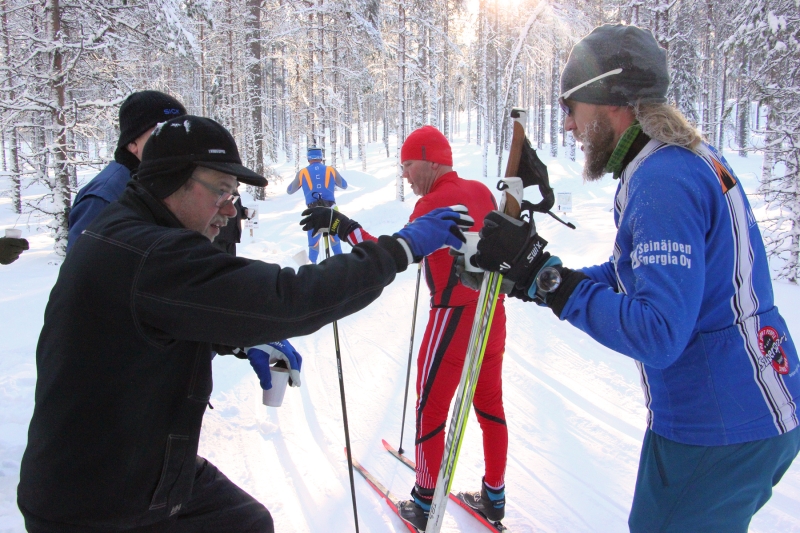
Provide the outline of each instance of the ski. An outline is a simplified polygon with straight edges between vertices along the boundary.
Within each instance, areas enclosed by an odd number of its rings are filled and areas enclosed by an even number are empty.
[[[416,471],[415,462],[398,452],[398,450],[396,449],[384,439],[382,439],[382,444],[386,451],[387,451],[404,464],[409,468],[414,471]]]
[[[368,471],[355,459],[353,457],[352,462],[353,466],[368,483],[371,487],[379,493],[398,517],[411,533],[423,533],[411,524],[405,521],[400,515],[398,507],[400,500],[397,498],[385,487]],[[345,447],[345,453],[348,451]]]
[[[491,530],[501,532],[510,531],[500,522],[492,522],[478,510],[470,507],[464,498],[465,493],[461,492],[456,494],[449,492],[449,499],[456,503],[482,524]],[[415,471],[415,462],[402,454],[384,439],[382,443],[385,449],[392,455],[413,471]]]

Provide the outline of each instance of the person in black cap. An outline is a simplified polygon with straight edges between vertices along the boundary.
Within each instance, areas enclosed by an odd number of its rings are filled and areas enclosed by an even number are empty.
[[[117,200],[124,190],[131,176],[138,168],[144,145],[157,123],[186,114],[186,110],[180,102],[171,96],[158,91],[147,90],[133,93],[121,104],[119,111],[120,134],[113,160],[96,176],[77,193],[69,213],[69,229],[67,247],[68,252],[82,232],[109,203]]]
[[[230,481],[209,462],[197,455],[201,423],[212,390],[211,353],[238,353],[233,347],[252,347],[314,332],[324,325],[358,311],[376,299],[398,272],[444,245],[460,248],[464,238],[459,228],[471,225],[471,218],[447,207],[421,217],[391,236],[356,245],[351,252],[297,270],[229,255],[211,244],[235,209],[238,182],[265,187],[267,180],[243,166],[231,133],[211,119],[186,115],[158,125],[144,147],[138,174],[121,196],[91,223],[63,262],[48,302],[37,349],[36,401],[20,470],[18,504],[29,532],[272,532],[273,524],[269,510]],[[250,360],[257,372],[264,371],[265,360]]]
[[[800,361],[787,326],[776,308],[764,244],[744,190],[727,162],[666,99],[669,81],[666,56],[650,32],[633,26],[607,25],[597,28],[574,46],[561,77],[561,106],[566,115],[565,126],[581,142],[585,155],[584,178],[594,181],[609,172],[619,181],[614,205],[617,233],[610,262],[573,271],[543,249],[547,243],[530,224],[521,224],[496,211],[486,216],[474,262],[485,270],[499,271],[516,284],[510,295],[545,306],[605,346],[637,361],[649,413],[628,527],[633,532],[746,531],[753,515],[762,507],[800,450]]]

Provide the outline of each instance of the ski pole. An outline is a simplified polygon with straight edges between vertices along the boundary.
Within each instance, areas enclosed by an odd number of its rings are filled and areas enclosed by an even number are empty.
[[[353,469],[347,413],[340,351],[337,320],[332,322],[333,328],[340,394],[342,407],[344,429],[348,464],[349,476],[353,508],[356,533],[359,533],[356,498],[354,484]],[[325,246],[326,259],[330,257],[328,234],[324,233],[323,235]]]
[[[418,303],[418,299],[422,268],[422,262],[420,262],[418,268],[412,318],[409,352],[405,390],[401,428],[400,443],[397,451],[402,455],[404,451],[402,447],[404,427],[410,378],[410,373],[412,361],[416,319]]]

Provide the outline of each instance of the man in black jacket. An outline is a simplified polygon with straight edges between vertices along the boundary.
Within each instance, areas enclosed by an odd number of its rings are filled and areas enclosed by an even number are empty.
[[[184,116],[159,125],[145,145],[137,180],[132,181],[117,203],[108,207],[89,225],[64,262],[50,297],[37,350],[37,379],[34,411],[21,467],[18,502],[29,532],[99,532],[104,531],[168,532],[273,532],[272,518],[265,507],[236,486],[197,453],[202,418],[212,390],[211,349],[224,353],[224,346],[251,346],[311,333],[330,322],[356,312],[377,298],[399,271],[445,244],[459,248],[463,238],[457,224],[470,225],[471,219],[449,208],[419,219],[393,235],[357,245],[351,253],[333,257],[322,265],[293,269],[225,254],[210,243],[234,213],[238,181],[263,187],[267,180],[242,166],[234,140],[226,129],[210,119]]]

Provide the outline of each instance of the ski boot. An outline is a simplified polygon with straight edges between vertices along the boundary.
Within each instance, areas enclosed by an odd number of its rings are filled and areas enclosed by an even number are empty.
[[[398,503],[398,509],[399,515],[403,520],[411,525],[418,530],[424,532],[427,526],[428,515],[428,511],[423,509],[412,500],[405,500]]]
[[[482,487],[480,493],[476,492],[469,492],[463,493],[463,501],[472,508],[485,516],[490,522],[499,522],[504,518],[505,500],[504,487],[500,489],[493,489],[486,486],[485,482],[482,482]]]
[[[425,531],[434,491],[434,489],[426,489],[415,485],[411,492],[412,500],[401,501],[398,505],[398,509],[400,517],[420,531]]]

